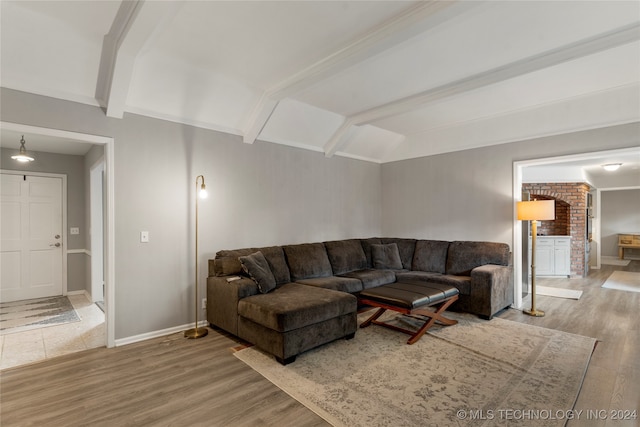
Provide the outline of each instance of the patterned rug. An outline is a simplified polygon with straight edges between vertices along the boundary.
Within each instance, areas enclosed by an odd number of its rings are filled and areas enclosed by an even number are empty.
[[[595,344],[595,339],[495,318],[488,322],[467,314],[449,313],[449,317],[457,319],[459,324],[447,327],[435,326],[414,345],[406,345],[407,335],[374,325],[358,330],[354,339],[337,341],[299,355],[295,362],[283,367],[270,356],[253,347],[245,348],[233,354],[294,398],[335,426],[482,426],[511,425],[534,426],[563,426],[570,415],[581,387]],[[359,314],[359,324],[371,313]]]
[[[77,322],[81,320],[79,316],[69,300],[66,296],[51,297],[6,303],[0,303],[0,335],[10,334],[49,326],[58,325],[66,323]]]
[[[640,272],[620,271],[616,270],[610,275],[602,286],[604,288],[626,291],[633,292],[640,292]]]

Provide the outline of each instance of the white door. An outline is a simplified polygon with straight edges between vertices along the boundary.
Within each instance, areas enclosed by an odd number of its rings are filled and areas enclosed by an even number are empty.
[[[8,174],[2,174],[0,196],[1,205],[0,216],[1,253],[0,258],[0,301],[5,302],[61,295],[63,291],[63,248],[62,205],[62,178]]]

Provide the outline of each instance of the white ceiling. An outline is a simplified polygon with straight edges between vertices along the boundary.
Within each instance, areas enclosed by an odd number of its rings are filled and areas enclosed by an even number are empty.
[[[121,118],[127,111],[240,135],[245,143],[261,140],[381,163],[568,132],[640,121],[640,2],[632,1],[145,1],[1,1],[1,86],[103,107],[109,117]]]

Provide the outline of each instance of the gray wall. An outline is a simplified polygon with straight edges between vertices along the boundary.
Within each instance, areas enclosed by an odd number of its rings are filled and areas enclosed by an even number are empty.
[[[67,249],[85,249],[85,235],[89,233],[85,225],[85,189],[84,156],[58,154],[39,152],[34,152],[35,161],[29,163],[19,164],[10,158],[17,150],[1,148],[0,153],[0,168],[4,170],[12,170],[26,172],[37,172],[63,174],[67,176],[67,227],[65,239]],[[73,253],[67,255],[67,291],[73,291],[84,290],[86,282],[86,253]],[[80,227],[80,235],[69,235],[69,227]]]
[[[513,221],[513,162],[525,160],[639,146],[640,142],[640,123],[595,130],[481,148],[391,163],[382,164],[382,203],[382,234],[387,236],[410,237],[451,240],[484,240],[508,243],[513,247],[512,225]]]
[[[200,204],[200,296],[205,290],[206,262],[218,249],[316,241],[378,235],[443,239],[491,240],[512,244],[512,161],[637,146],[640,125],[627,125],[379,165],[338,157],[327,159],[322,154],[266,143],[245,144],[236,136],[128,114],[121,120],[107,118],[99,108],[3,89],[0,99],[3,121],[113,137],[115,141],[115,250],[116,340],[193,322],[194,218],[195,177],[202,173],[211,197]],[[141,230],[150,231],[150,243],[139,243]]]
[[[194,210],[195,176],[204,174],[210,197],[200,203],[200,296],[204,295],[207,259],[222,249],[379,235],[381,231],[381,167],[376,164],[338,157],[327,159],[323,154],[266,143],[244,144],[240,137],[128,114],[121,120],[109,118],[98,108],[10,90],[2,89],[0,100],[3,121],[113,137],[115,152],[115,338],[120,339],[193,322],[194,242]],[[150,243],[139,243],[139,233],[142,229],[150,232]]]
[[[635,189],[631,190],[601,191],[601,234],[602,256],[618,256],[618,233],[626,233],[631,232],[640,233],[640,189]],[[640,259],[640,250],[636,249],[625,249],[626,258]]]

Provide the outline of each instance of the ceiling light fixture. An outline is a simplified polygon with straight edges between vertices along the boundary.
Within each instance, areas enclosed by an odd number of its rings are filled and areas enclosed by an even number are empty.
[[[607,164],[601,166],[607,171],[615,171],[623,164],[621,163],[610,163],[612,164]]]
[[[35,158],[26,151],[25,144],[24,135],[23,135],[20,141],[21,144],[20,149],[18,154],[11,156],[12,159],[23,163],[30,162],[35,160]]]

